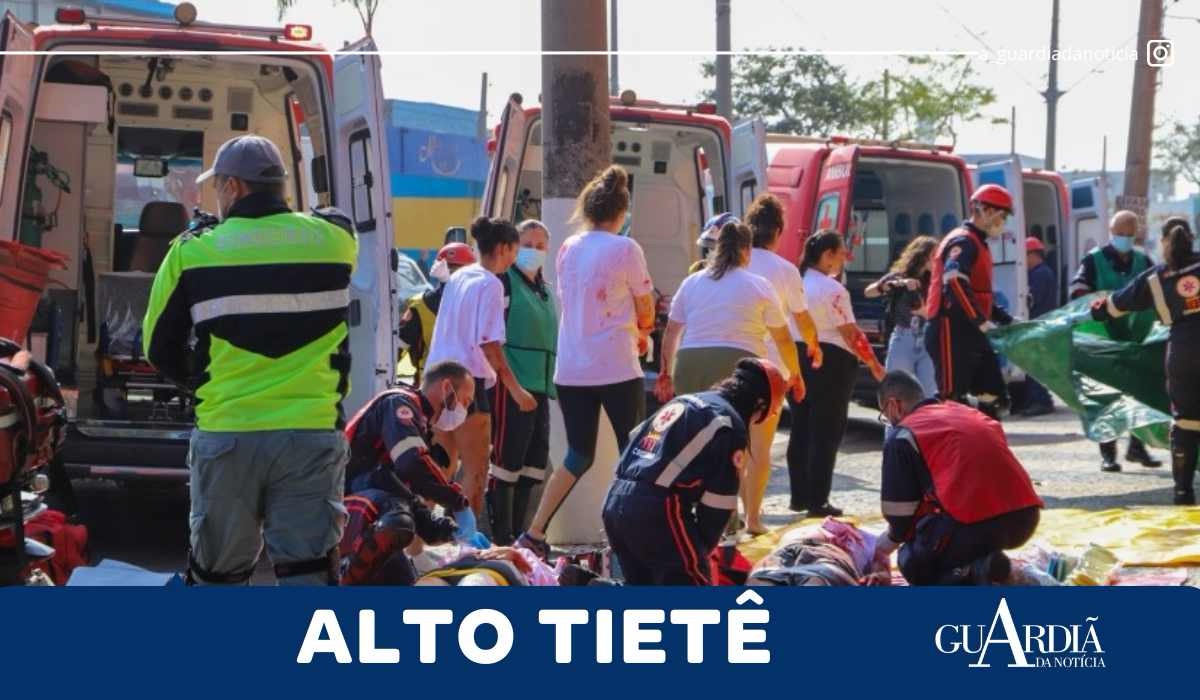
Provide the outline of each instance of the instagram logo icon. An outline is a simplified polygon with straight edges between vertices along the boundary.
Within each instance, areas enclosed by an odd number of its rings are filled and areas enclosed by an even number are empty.
[[[1146,42],[1146,58],[1148,66],[1157,67],[1164,67],[1173,65],[1174,61],[1173,47],[1171,40],[1161,39],[1153,39]]]

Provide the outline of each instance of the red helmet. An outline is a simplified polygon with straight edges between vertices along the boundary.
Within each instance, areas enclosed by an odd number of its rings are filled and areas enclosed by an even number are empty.
[[[975,190],[971,197],[971,203],[976,202],[1007,211],[1011,214],[1013,210],[1013,202],[1011,194],[1004,187],[994,184],[986,184]]]
[[[1045,253],[1046,248],[1042,241],[1032,236],[1028,236],[1025,240],[1025,249],[1027,253],[1032,252],[1038,252]]]
[[[448,265],[463,266],[475,263],[477,259],[473,250],[470,246],[460,242],[452,242],[442,247],[438,252],[436,258],[438,260],[445,260]]]
[[[788,386],[779,368],[769,361],[762,358],[744,358],[737,363],[737,370],[754,368],[750,371],[756,371],[765,374],[770,390],[768,413],[756,422],[761,422],[768,416],[777,415],[781,409]]]

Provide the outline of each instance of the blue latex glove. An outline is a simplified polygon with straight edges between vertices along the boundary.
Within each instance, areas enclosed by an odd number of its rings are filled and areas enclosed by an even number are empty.
[[[491,544],[489,540],[483,533],[476,531],[469,539],[466,543],[478,550],[485,550],[491,547]]]
[[[454,533],[454,538],[457,542],[470,544],[473,537],[478,534],[476,517],[472,510],[468,507],[453,514],[457,527]]]

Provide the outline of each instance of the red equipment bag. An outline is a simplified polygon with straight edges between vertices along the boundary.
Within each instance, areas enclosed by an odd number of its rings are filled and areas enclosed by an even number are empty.
[[[86,526],[69,523],[63,512],[55,510],[46,510],[26,522],[24,528],[26,537],[33,538],[53,548],[56,552],[50,559],[37,563],[33,568],[40,569],[46,573],[56,585],[64,585],[75,568],[89,564],[89,555],[87,550],[88,534]]]
[[[19,345],[24,343],[27,332],[35,314],[38,302],[45,288],[52,267],[65,268],[67,258],[59,253],[11,241],[0,241],[0,338],[10,338]]]
[[[715,548],[710,556],[710,562],[714,585],[731,586],[738,586],[745,585],[753,565],[734,545],[722,545]]]

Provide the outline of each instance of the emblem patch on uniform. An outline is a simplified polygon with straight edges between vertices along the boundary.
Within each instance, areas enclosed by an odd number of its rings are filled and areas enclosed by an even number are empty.
[[[683,406],[677,403],[672,403],[665,406],[656,414],[652,426],[652,430],[657,433],[663,433],[675,422],[681,417],[684,411]]]
[[[402,421],[411,422],[414,417],[412,410],[406,406],[401,406],[396,409],[396,417]]]
[[[959,246],[955,246],[949,250],[947,258],[949,260],[956,260],[960,256],[962,252],[962,248]]]
[[[1200,295],[1200,278],[1193,275],[1188,275],[1181,278],[1176,285],[1176,291],[1182,297],[1190,299]]]

